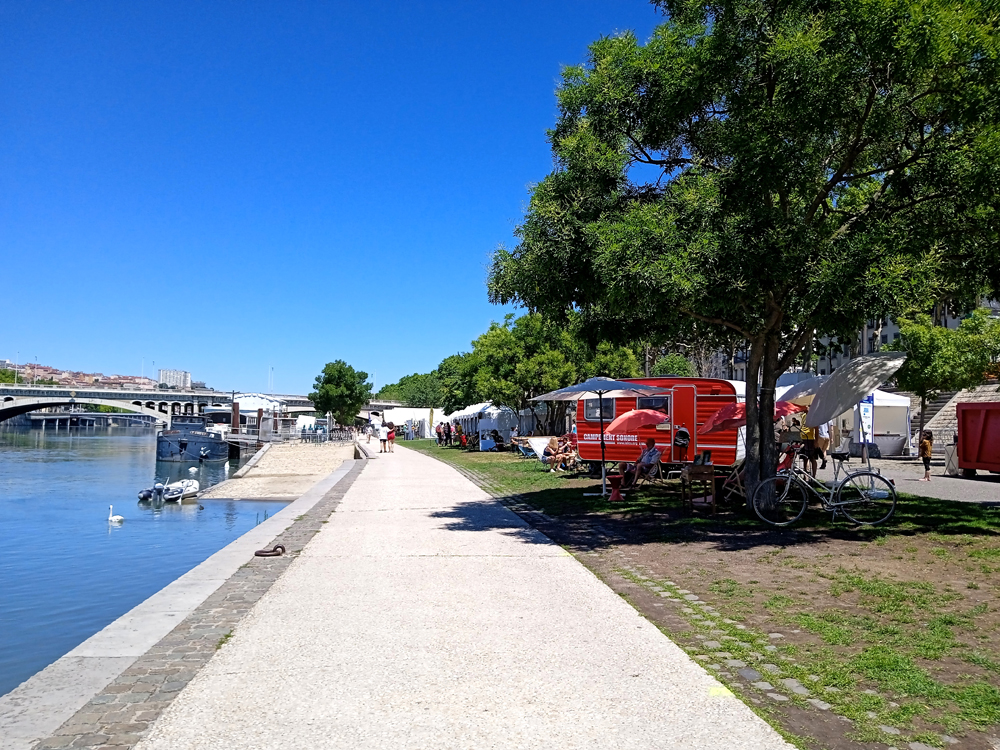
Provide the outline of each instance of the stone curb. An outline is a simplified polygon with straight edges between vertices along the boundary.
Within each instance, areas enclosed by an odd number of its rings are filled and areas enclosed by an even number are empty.
[[[318,501],[271,542],[285,546],[287,554],[272,558],[253,557],[168,634],[146,652],[49,736],[33,745],[33,750],[51,750],[55,748],[131,748],[137,744],[178,694],[226,641],[241,619],[293,562],[335,509],[363,469],[366,461],[356,460],[353,467]]]

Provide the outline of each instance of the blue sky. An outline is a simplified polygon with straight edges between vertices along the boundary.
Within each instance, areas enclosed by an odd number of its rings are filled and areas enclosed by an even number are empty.
[[[435,367],[442,358],[461,349],[507,311],[487,304],[484,278],[490,251],[500,242],[510,243],[528,196],[528,187],[552,169],[544,132],[556,119],[554,92],[561,66],[583,62],[589,41],[630,28],[645,40],[660,18],[643,0],[477,3],[217,2],[51,2],[6,0],[0,7],[0,253],[3,280],[0,358],[32,360],[70,369],[130,374],[155,366],[186,369],[218,389],[264,390],[273,365],[275,391],[306,393],[324,363],[338,358],[376,375],[379,385]]]

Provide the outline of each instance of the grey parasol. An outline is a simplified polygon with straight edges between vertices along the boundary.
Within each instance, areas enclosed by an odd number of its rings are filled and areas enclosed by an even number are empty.
[[[605,451],[603,405],[603,398],[607,396],[613,398],[657,393],[663,390],[661,386],[651,386],[603,377],[593,377],[583,382],[534,397],[532,401],[573,401],[595,394],[599,400],[600,434],[602,464],[602,496],[607,495],[606,486]]]

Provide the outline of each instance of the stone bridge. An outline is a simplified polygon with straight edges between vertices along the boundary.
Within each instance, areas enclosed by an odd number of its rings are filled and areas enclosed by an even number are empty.
[[[221,407],[230,405],[232,401],[230,394],[204,390],[128,390],[93,387],[73,387],[18,384],[0,384],[0,422],[24,413],[55,406],[76,406],[86,404],[102,405],[147,415],[169,423],[171,415],[180,414],[201,414],[209,406]]]

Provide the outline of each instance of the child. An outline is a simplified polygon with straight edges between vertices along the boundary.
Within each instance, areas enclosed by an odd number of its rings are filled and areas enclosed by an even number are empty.
[[[930,465],[933,446],[933,436],[932,432],[928,430],[924,430],[921,435],[921,440],[919,444],[918,455],[922,460],[925,470],[924,477],[917,481],[931,481],[930,469]]]

